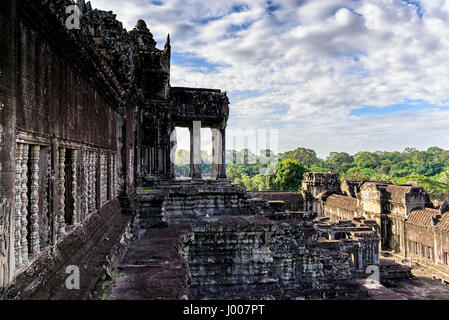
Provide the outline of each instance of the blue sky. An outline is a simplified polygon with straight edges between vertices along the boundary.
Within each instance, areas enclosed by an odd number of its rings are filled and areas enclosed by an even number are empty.
[[[343,151],[353,153],[364,150],[374,151],[379,150],[400,151],[409,146],[424,149],[436,145],[449,149],[449,130],[447,130],[449,115],[449,2],[444,0],[252,0],[246,1],[170,0],[91,0],[94,7],[115,12],[129,31],[138,19],[144,18],[162,49],[168,32],[172,41],[172,86],[185,86],[220,88],[228,93],[231,103],[230,129],[277,129],[279,133],[279,151],[286,151],[300,146],[314,149],[323,158],[333,151]]]

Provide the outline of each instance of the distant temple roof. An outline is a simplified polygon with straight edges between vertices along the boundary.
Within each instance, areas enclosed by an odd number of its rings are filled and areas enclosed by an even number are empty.
[[[356,210],[357,208],[357,199],[351,197],[339,195],[333,195],[329,196],[326,201],[326,205],[328,206],[337,207],[349,210]]]

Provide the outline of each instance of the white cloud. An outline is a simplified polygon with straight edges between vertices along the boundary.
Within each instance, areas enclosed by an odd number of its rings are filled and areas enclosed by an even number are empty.
[[[152,5],[146,0],[93,0],[93,4],[103,9],[113,10],[129,29],[138,18],[145,18],[149,27],[162,46],[167,33],[171,33],[173,52],[194,54],[210,63],[225,65],[212,73],[204,73],[197,69],[180,65],[172,65],[172,85],[222,88],[230,94],[246,90],[258,91],[258,96],[232,101],[230,127],[266,127],[271,125],[280,128],[281,151],[299,146],[306,146],[317,150],[322,157],[331,151],[388,150],[400,150],[407,146],[426,148],[433,145],[449,148],[448,136],[445,121],[449,114],[442,109],[413,111],[382,115],[351,116],[351,110],[368,105],[380,107],[401,103],[406,99],[423,100],[435,105],[443,105],[449,98],[449,3],[443,0],[420,0],[424,13],[421,19],[417,13],[417,7],[400,0],[273,0],[271,4],[279,9],[269,12],[266,1],[252,0],[244,1],[244,10],[232,11],[233,6],[241,6],[241,1],[160,0],[164,5]],[[280,105],[284,106],[281,112],[273,112]]]

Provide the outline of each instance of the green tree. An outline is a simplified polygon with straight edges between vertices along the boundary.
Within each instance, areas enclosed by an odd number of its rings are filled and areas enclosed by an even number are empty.
[[[275,180],[276,184],[279,186],[280,190],[286,190],[295,191],[300,189],[304,173],[309,171],[301,162],[296,160],[290,159],[286,159],[279,162],[279,165]]]
[[[303,164],[308,167],[313,166],[311,165],[316,164],[320,163],[320,158],[319,160],[314,150],[310,149],[302,148],[298,148],[294,150],[284,153],[281,159],[282,160],[290,159],[299,161]]]
[[[365,174],[363,174],[359,172],[354,172],[349,174],[343,175],[342,179],[343,178],[346,179],[348,181],[368,181],[370,180],[370,176]]]
[[[405,184],[410,181],[415,181],[429,193],[432,199],[443,200],[449,196],[449,184],[443,182],[438,180],[431,177],[426,177],[426,176],[414,173],[408,176],[402,178],[394,179],[393,181],[398,184]]]
[[[440,162],[420,162],[416,168],[416,173],[426,176],[430,177],[438,174],[442,172],[445,168],[446,167],[444,163]]]
[[[272,191],[277,190],[279,189],[276,183],[276,176],[274,175],[261,175],[259,174],[252,178],[252,190],[265,191]]]
[[[190,152],[183,149],[178,149],[180,150],[177,150],[175,155],[176,175],[182,177],[188,177],[190,172]]]
[[[379,161],[378,156],[376,153],[368,152],[358,152],[354,157],[354,162],[357,167],[362,168],[370,168],[374,169],[375,168],[379,165]]]
[[[331,152],[327,158],[326,157],[325,163],[326,167],[332,168],[333,169],[329,171],[339,172],[343,171],[347,171],[349,169],[353,166],[354,158],[353,156],[348,154],[349,153],[341,152]]]
[[[236,183],[235,181],[237,178],[240,179],[242,178],[242,174],[241,173],[238,169],[238,168],[232,165],[228,165],[226,168],[226,173],[227,177],[231,182]]]

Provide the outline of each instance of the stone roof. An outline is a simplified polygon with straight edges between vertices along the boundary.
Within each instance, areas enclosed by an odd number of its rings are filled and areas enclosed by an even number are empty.
[[[293,211],[301,211],[303,208],[303,197],[300,192],[276,191],[258,191],[256,192],[252,192],[253,196],[264,200],[269,202],[271,206],[275,205],[278,211],[286,210]],[[283,205],[280,205],[282,201]]]
[[[255,191],[257,192],[252,192],[253,195],[260,198],[271,201],[299,201],[303,199],[301,194],[300,192],[288,191]]]
[[[407,222],[421,227],[430,228],[432,227],[432,217],[438,215],[440,210],[428,208],[424,208],[422,209],[418,209],[411,211],[409,216]]]
[[[330,206],[349,210],[356,210],[357,208],[357,199],[351,197],[339,195],[332,195],[327,198],[326,202],[326,206]]]
[[[385,186],[384,190],[386,190],[385,195],[385,197],[389,200],[393,202],[401,202],[401,203],[405,201],[405,194],[407,194],[414,187],[410,186],[402,186],[389,184]]]

